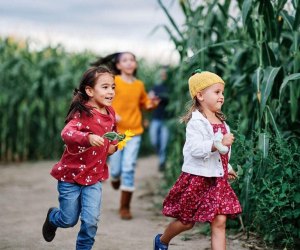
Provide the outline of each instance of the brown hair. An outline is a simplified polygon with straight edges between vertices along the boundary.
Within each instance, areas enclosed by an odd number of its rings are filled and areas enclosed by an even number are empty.
[[[119,63],[122,56],[122,55],[127,54],[131,54],[134,58],[136,61],[136,56],[131,52],[126,51],[122,52],[119,52],[107,55],[108,56],[98,58],[96,61],[91,63],[92,66],[96,66],[103,65],[107,66],[115,75],[120,75],[121,73],[121,72],[117,67],[116,65]],[[136,76],[137,72],[137,68],[132,75]]]
[[[80,82],[79,87],[74,90],[73,94],[73,98],[70,105],[68,112],[66,116],[65,123],[68,123],[73,117],[76,112],[80,113],[85,112],[88,116],[92,116],[91,108],[87,106],[86,105],[90,97],[86,93],[85,89],[87,86],[94,87],[98,79],[102,74],[107,73],[111,74],[114,78],[112,71],[105,66],[99,66],[97,67],[92,67],[87,70],[83,75]]]

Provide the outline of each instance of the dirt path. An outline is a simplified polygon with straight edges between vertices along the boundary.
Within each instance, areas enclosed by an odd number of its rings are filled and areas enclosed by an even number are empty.
[[[75,249],[75,244],[77,233],[79,229],[79,223],[74,228],[66,229],[58,229],[56,238],[50,244],[44,241],[41,234],[41,229],[45,216],[46,212],[50,206],[57,206],[57,200],[56,181],[48,174],[54,162],[38,162],[36,163],[27,163],[16,165],[0,166],[0,172],[1,176],[0,183],[0,249],[19,250],[70,250]],[[108,181],[103,184],[103,203],[100,222],[95,244],[93,249],[98,250],[151,250],[153,236],[162,231],[166,224],[171,220],[160,215],[158,211],[154,209],[154,195],[157,184],[161,179],[157,170],[157,160],[155,156],[139,159],[138,163],[136,180],[137,186],[137,190],[134,194],[132,209],[134,219],[130,221],[124,221],[120,220],[117,214],[117,210],[119,201],[119,192],[113,190]],[[171,250],[182,250],[186,249],[195,250],[201,250],[210,249],[210,243],[209,238],[190,231],[175,238],[169,248]],[[244,244],[238,240],[228,240],[228,250],[247,250],[242,245]],[[182,238],[191,238],[191,240],[183,241]]]

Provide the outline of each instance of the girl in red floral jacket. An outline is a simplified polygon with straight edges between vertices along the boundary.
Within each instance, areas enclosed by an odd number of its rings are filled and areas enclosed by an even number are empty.
[[[65,144],[65,150],[59,162],[52,167],[51,175],[58,180],[59,204],[59,208],[52,207],[48,211],[46,219],[42,230],[44,239],[49,242],[54,239],[57,227],[65,228],[72,227],[77,223],[80,215],[81,223],[81,227],[77,238],[76,249],[91,249],[94,243],[99,219],[102,193],[102,181],[108,179],[108,168],[106,162],[107,156],[112,154],[117,150],[117,146],[102,136],[107,132],[115,131],[116,126],[115,113],[111,105],[113,99],[115,95],[115,89],[114,76],[108,68],[99,66],[88,69],[83,75],[78,89],[75,89],[74,96],[66,118],[66,124],[61,133],[62,138]]]

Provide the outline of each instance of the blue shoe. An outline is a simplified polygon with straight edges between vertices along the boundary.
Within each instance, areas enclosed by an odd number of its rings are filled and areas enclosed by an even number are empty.
[[[161,234],[157,234],[155,238],[154,237],[153,247],[154,245],[153,250],[168,250],[168,245],[163,244],[160,240],[160,237],[163,235]]]

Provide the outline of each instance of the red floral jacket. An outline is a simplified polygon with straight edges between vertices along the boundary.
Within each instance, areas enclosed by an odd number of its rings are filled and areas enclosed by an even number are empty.
[[[88,117],[83,111],[81,115],[79,111],[66,125],[61,132],[61,136],[65,144],[65,150],[59,162],[55,164],[51,171],[51,175],[58,180],[73,183],[77,183],[81,185],[91,185],[97,182],[107,179],[109,175],[108,171],[108,167],[106,163],[110,141],[104,137],[104,146],[91,146],[88,139],[88,135],[91,133],[103,136],[104,133],[112,131],[116,131],[115,113],[112,107],[107,107],[108,114],[106,115],[102,114],[95,109],[92,110],[92,117]]]

